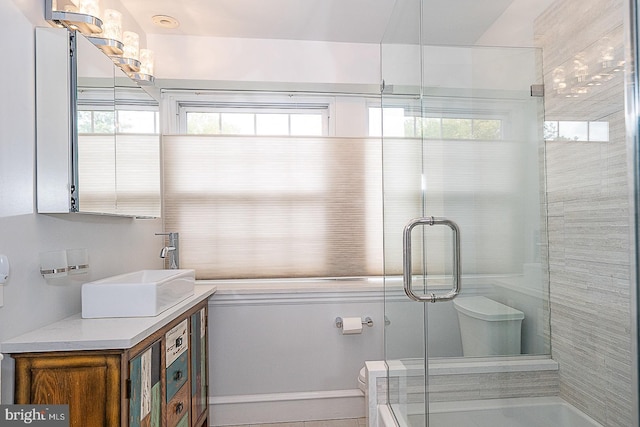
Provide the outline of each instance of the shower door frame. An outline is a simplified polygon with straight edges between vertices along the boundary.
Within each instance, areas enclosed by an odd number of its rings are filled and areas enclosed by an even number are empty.
[[[394,404],[398,404],[402,405],[411,403],[420,405],[424,403],[425,425],[428,426],[429,412],[431,400],[430,396],[428,368],[429,362],[429,344],[427,339],[429,327],[429,322],[427,314],[430,306],[429,302],[436,300],[431,295],[421,298],[412,298],[413,300],[425,299],[428,301],[421,304],[416,304],[421,308],[412,308],[411,311],[422,310],[422,321],[420,325],[418,321],[414,326],[417,328],[423,328],[423,334],[416,333],[414,338],[417,344],[415,350],[418,346],[422,347],[422,352],[423,356],[413,360],[407,360],[408,364],[403,366],[403,361],[399,359],[398,368],[401,371],[415,371],[419,369],[424,373],[421,380],[413,378],[413,385],[408,384],[412,379],[402,378],[399,379],[400,385],[398,385],[399,389],[403,387],[403,382],[405,387],[416,387],[419,381],[422,381],[423,393],[423,402],[408,402],[412,399],[406,396],[402,396],[402,392],[398,390],[392,390],[394,386],[393,382],[396,378],[392,378],[396,369],[395,363],[397,358],[390,355],[389,346],[389,333],[387,328],[385,328],[385,359],[388,368],[387,385],[387,396],[398,393],[398,402],[389,402],[391,407],[392,413],[397,416],[393,408]],[[424,116],[425,106],[425,102],[428,98],[425,94],[424,73],[423,45],[420,43],[420,57],[418,66],[420,69],[420,78],[419,83],[415,85],[419,89],[414,92],[410,90],[404,94],[409,98],[412,94],[417,98],[422,117]],[[422,173],[421,184],[423,188],[421,191],[422,198],[419,209],[414,212],[414,218],[425,218],[432,214],[428,209],[426,201],[425,181],[426,181],[424,173],[425,165],[423,161],[420,161]],[[393,291],[387,291],[394,286],[386,284],[393,282],[393,278],[387,276],[387,266],[385,260],[385,316],[388,308],[393,306],[394,296]],[[385,84],[383,80],[381,95],[381,104],[383,112],[386,105],[385,98],[387,91],[391,91],[391,98],[401,93],[402,89],[385,87]],[[420,143],[420,148],[414,148],[414,153],[420,153],[421,159],[424,159],[425,154],[428,150],[425,137],[419,137]],[[383,165],[384,165],[386,156],[385,149],[385,141],[388,138],[382,137],[383,153]],[[428,291],[427,288],[426,274],[423,274],[422,291]],[[383,168],[383,194],[386,190],[385,185],[385,165]],[[385,237],[385,255],[387,250],[387,237]],[[396,318],[389,318],[389,323],[393,324]],[[505,100],[500,100],[494,99],[489,102],[502,102]],[[404,276],[411,275],[411,272],[404,271]],[[411,297],[410,293],[406,289],[406,279],[405,281],[405,292]],[[420,1],[420,16],[422,13],[422,1]],[[424,249],[422,253],[424,258],[428,250]],[[537,51],[535,48],[526,48],[526,50]],[[532,84],[541,83],[541,81],[531,81]],[[523,99],[516,99],[512,102],[521,102]],[[461,235],[464,236],[465,232],[464,227],[461,231]],[[398,235],[402,233],[402,230],[397,230]],[[541,105],[541,101],[537,101],[536,105]],[[387,213],[385,212],[384,216],[386,223]],[[464,279],[462,279],[462,286],[464,289]],[[548,285],[546,290],[548,302]],[[541,77],[541,72],[535,72]],[[386,225],[385,226],[385,235],[387,234]],[[543,197],[543,194],[539,194],[538,197]],[[385,56],[381,51],[381,57]],[[462,265],[465,262],[463,256]],[[540,127],[540,138],[542,132]],[[385,205],[387,204],[385,195]],[[455,221],[455,217],[450,219]],[[422,265],[427,265],[424,261]],[[424,229],[423,233],[428,232]],[[395,352],[392,348],[391,353]],[[421,368],[417,368],[421,364]]]
[[[631,158],[630,162],[632,191],[631,200],[632,212],[631,225],[634,247],[633,268],[630,269],[630,279],[631,317],[630,321],[631,331],[631,336],[637,338],[631,342],[631,354],[635,363],[632,370],[633,395],[633,421],[636,426],[640,426],[640,359],[639,355],[640,341],[640,319],[638,307],[640,306],[640,210],[640,71],[640,0],[628,0],[624,23],[626,27],[625,36],[626,49],[625,82],[625,111],[627,150]]]

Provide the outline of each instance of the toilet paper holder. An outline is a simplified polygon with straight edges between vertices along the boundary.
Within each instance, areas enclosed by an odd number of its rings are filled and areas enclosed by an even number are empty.
[[[367,317],[363,320],[361,320],[362,324],[372,328],[373,325],[373,320],[369,317]],[[335,324],[337,328],[341,329],[343,326],[343,322],[342,317],[337,317],[335,320]]]

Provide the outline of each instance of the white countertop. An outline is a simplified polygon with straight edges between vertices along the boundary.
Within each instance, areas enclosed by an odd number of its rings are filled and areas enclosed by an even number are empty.
[[[0,346],[0,353],[17,353],[58,351],[125,349],[133,347],[154,332],[171,322],[177,315],[190,309],[216,292],[216,286],[197,284],[194,290],[194,295],[179,303],[156,316],[150,317],[83,319],[79,313],[57,322],[2,342]]]

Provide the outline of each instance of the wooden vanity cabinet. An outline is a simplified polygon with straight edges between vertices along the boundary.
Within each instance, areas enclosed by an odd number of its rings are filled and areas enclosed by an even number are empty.
[[[207,391],[207,299],[184,312],[130,349],[62,351],[12,354],[16,367],[15,404],[69,404],[70,427],[122,426],[135,427],[201,427],[207,425],[208,414],[206,401]]]

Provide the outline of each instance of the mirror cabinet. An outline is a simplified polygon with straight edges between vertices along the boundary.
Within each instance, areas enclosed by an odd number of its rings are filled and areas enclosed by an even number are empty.
[[[111,58],[80,33],[64,28],[36,28],[37,208],[39,213],[65,213],[72,212],[154,218],[160,216],[160,161],[159,102],[148,90],[129,77]]]

